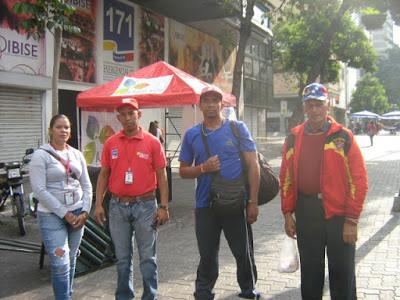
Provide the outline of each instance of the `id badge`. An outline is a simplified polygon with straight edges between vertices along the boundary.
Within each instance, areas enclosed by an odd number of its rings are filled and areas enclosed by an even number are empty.
[[[127,171],[125,174],[125,184],[133,184],[133,173],[131,171]]]
[[[74,204],[74,200],[73,193],[71,192],[66,192],[64,195],[65,204],[68,206]]]

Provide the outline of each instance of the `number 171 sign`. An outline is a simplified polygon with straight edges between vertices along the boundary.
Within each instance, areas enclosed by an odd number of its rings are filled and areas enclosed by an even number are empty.
[[[104,79],[111,79],[125,74],[133,69],[134,51],[134,10],[133,6],[121,1],[105,0],[104,3],[103,22],[104,26],[103,50],[104,64]]]

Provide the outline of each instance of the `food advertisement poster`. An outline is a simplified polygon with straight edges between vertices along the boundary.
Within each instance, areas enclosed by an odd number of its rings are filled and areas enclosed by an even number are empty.
[[[126,1],[104,0],[103,23],[103,81],[110,81],[126,74],[134,70],[134,61],[135,57],[134,44],[134,8],[132,3]]]
[[[121,126],[116,117],[116,114],[113,112],[102,112],[82,110],[81,119],[81,149],[83,152],[86,161],[88,165],[96,166],[100,166],[101,154],[103,147],[104,142],[112,135],[120,130]]]
[[[156,14],[144,9],[141,9],[140,36],[139,48],[140,52],[139,67],[141,68],[147,66],[160,60],[164,60],[164,41],[165,21],[163,16]]]
[[[226,92],[230,92],[232,85],[233,71],[236,51],[232,49],[224,49],[216,38],[184,25],[175,21],[171,20],[169,24],[169,62],[173,65],[183,70],[192,75],[209,83],[212,83],[218,86]]]
[[[17,24],[24,18],[13,13],[13,6],[20,1],[14,0],[0,0],[0,71],[7,71],[27,74],[32,75],[45,75],[45,50],[44,39],[37,41],[31,38],[27,39],[26,33],[22,30],[18,34],[17,29]]]
[[[75,7],[76,9],[75,13],[70,18],[73,25],[78,26],[82,32],[77,34],[73,33],[64,32],[62,40],[59,78],[61,79],[79,82],[95,83],[96,67],[95,61],[96,47],[96,0],[69,0],[67,2]]]

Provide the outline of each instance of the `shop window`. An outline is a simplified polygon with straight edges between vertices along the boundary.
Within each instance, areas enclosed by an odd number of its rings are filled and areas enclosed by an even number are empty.
[[[244,72],[245,76],[250,76],[250,78],[253,74],[253,66],[252,59],[250,57],[246,56],[244,60]]]

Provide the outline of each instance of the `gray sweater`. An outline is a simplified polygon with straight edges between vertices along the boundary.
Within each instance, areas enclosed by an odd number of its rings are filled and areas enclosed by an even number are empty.
[[[67,175],[65,167],[55,158],[45,151],[39,149],[34,152],[30,164],[30,183],[35,196],[39,201],[38,210],[44,212],[50,212],[55,214],[62,219],[68,211],[72,211],[79,208],[89,213],[92,202],[92,187],[88,173],[85,160],[81,152],[74,148],[69,146],[67,150],[61,151],[57,151],[47,143],[40,147],[51,151],[65,160],[69,160],[71,171],[76,175],[77,179]],[[66,193],[73,194],[73,204],[67,205],[65,198]]]

